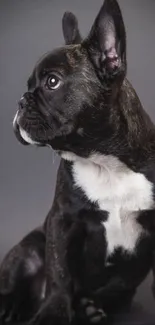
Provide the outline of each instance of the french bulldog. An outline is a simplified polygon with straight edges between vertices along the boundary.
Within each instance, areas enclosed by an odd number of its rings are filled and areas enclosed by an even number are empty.
[[[143,108],[135,91],[126,77],[127,70],[126,47],[126,33],[121,11],[116,0],[105,0],[88,36],[83,39],[80,34],[76,17],[71,13],[65,13],[63,20],[63,30],[66,45],[47,54],[38,61],[28,81],[28,90],[19,101],[19,106],[13,122],[14,130],[18,140],[25,145],[48,146],[54,149],[61,157],[57,178],[56,190],[53,204],[42,227],[33,231],[8,253],[1,265],[0,274],[1,318],[5,321],[31,319],[31,323],[51,325],[84,324],[105,324],[110,317],[122,307],[131,302],[138,287],[146,277],[150,269],[155,274],[155,126]]]

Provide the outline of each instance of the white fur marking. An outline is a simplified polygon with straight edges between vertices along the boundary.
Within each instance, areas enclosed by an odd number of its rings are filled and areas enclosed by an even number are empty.
[[[13,126],[15,126],[15,124],[18,118],[18,111],[17,111],[13,120]]]
[[[60,155],[64,160],[73,161],[75,161],[80,158],[75,154],[71,152],[66,151],[62,151],[61,150]]]
[[[109,213],[108,220],[102,223],[105,228],[108,248],[108,255],[112,254],[116,247],[121,247],[130,252],[134,252],[137,241],[144,232],[143,228],[136,220],[137,217],[140,210],[152,209],[154,205],[152,191],[152,184],[147,180],[143,174],[136,173],[131,170],[114,156],[110,156],[93,155],[88,159],[78,158],[77,161],[75,156],[73,156],[74,161],[73,168],[73,174],[75,185],[83,190],[88,199],[92,202],[98,203],[99,209],[107,211]],[[71,159],[71,155],[67,158]]]
[[[20,134],[23,139],[28,143],[33,145],[40,144],[37,142],[33,141],[29,135],[23,128],[19,126],[19,127]],[[13,125],[14,127],[17,121],[18,126],[19,125],[18,122],[18,112],[20,111],[17,111],[13,120]]]
[[[30,138],[30,137],[28,133],[21,127],[19,127],[20,134],[23,139],[28,143],[34,145],[38,143],[34,141]]]

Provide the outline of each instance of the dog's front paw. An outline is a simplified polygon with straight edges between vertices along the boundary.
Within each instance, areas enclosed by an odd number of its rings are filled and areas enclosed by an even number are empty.
[[[82,298],[84,299],[81,299],[81,306],[84,311],[85,315],[85,316],[87,319],[87,323],[92,324],[98,324],[96,325],[102,324],[106,324],[107,320],[107,316],[103,310],[99,308],[96,307],[94,301],[90,300],[86,298]]]
[[[71,322],[72,316],[71,312],[70,301],[68,296],[60,295],[54,295],[48,299],[42,306],[30,323],[32,325],[69,325]]]

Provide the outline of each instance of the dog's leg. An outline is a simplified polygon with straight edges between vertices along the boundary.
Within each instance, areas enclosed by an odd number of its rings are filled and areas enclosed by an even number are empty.
[[[3,321],[22,320],[26,320],[30,318],[34,313],[37,309],[41,301],[44,297],[45,285],[44,266],[45,250],[45,236],[42,228],[38,228],[29,234],[17,245],[8,253],[2,262],[0,269],[0,317]]]
[[[66,222],[66,218],[68,221],[68,216],[64,215],[62,211],[57,211],[54,206],[47,220],[46,227],[46,279],[47,283],[46,288],[46,297],[45,301],[35,316],[32,320],[32,324],[43,325],[52,325],[50,324],[59,325],[65,325],[70,324],[73,316],[72,311],[72,285],[70,271],[69,273],[67,254],[68,248],[68,244],[70,232],[70,225]]]

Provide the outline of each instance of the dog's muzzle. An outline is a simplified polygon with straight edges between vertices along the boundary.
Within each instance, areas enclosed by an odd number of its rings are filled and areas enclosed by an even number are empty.
[[[20,126],[20,116],[22,112],[22,110],[25,104],[26,99],[23,97],[22,97],[19,102],[19,109],[17,111],[13,121],[13,129],[16,136],[19,142],[23,144],[23,145],[36,144],[38,143],[34,141],[33,141],[26,131]]]
[[[22,135],[22,133],[21,135],[22,131],[18,123],[18,120],[19,110],[18,110],[14,118],[13,123],[13,129],[16,136],[18,140],[18,141],[24,145],[28,145],[29,143],[26,141],[25,140]]]

